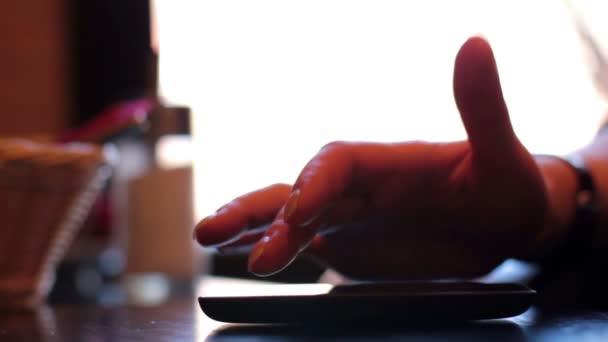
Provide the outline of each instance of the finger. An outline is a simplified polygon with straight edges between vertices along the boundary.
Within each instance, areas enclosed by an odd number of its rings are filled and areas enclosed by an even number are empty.
[[[407,192],[411,200],[415,199],[416,189],[430,189],[433,185],[425,180],[432,178],[430,171],[444,167],[438,163],[452,163],[452,157],[446,152],[453,152],[448,148],[436,149],[437,144],[418,143],[384,144],[372,143],[333,143],[323,148],[302,170],[285,205],[285,220],[295,227],[307,224],[327,210],[341,201],[347,196],[363,195],[367,192],[375,193],[372,206],[380,206],[406,200],[394,196]],[[400,175],[387,180],[389,175],[394,175],[397,171]],[[401,191],[394,191],[397,187]]]
[[[332,225],[336,230],[338,225],[353,221],[359,217],[364,216],[366,212],[366,200],[359,197],[345,198],[304,226],[296,227],[287,225],[280,215],[251,252],[249,268],[252,273],[263,276],[273,274],[282,270],[290,264],[301,252],[305,250],[314,238],[320,236],[316,233],[325,232]],[[241,247],[251,241],[254,237],[245,236],[231,245]],[[259,238],[259,234],[254,236]]]
[[[241,196],[230,202],[219,210],[214,214],[207,217],[197,224],[194,231],[194,236],[198,242],[205,246],[211,246],[228,243],[233,240],[238,238],[243,232],[249,228],[258,227],[264,224],[272,222],[275,216],[285,202],[291,189],[290,185],[284,184],[275,184],[267,187]]]
[[[286,268],[308,244],[316,232],[314,229],[322,227],[323,216],[319,216],[307,226],[294,227],[287,224],[284,220],[284,210],[282,209],[278,214],[276,219],[253,248],[250,254],[248,264],[249,271],[254,274],[261,276],[266,276],[274,274]]]
[[[270,226],[270,224],[265,224],[265,225],[250,229],[243,232],[235,239],[231,241],[213,246],[219,249],[232,247],[241,245],[246,244],[252,244],[256,242],[263,237],[266,232]]]
[[[276,273],[282,270],[290,264],[296,257],[302,249],[307,247],[302,245],[302,241],[310,241],[315,232],[299,229],[294,229],[287,224],[284,220],[275,220],[272,225],[262,239],[256,243],[250,254],[248,262],[248,268],[250,272],[259,276],[268,276]]]
[[[455,100],[468,136],[474,157],[478,159],[495,161],[497,153],[508,158],[512,153],[517,143],[517,139],[513,131],[508,112],[503,96],[497,68],[492,49],[485,39],[478,37],[472,37],[465,42],[458,53],[455,62],[453,81],[453,85]]]
[[[363,143],[334,143],[324,148],[303,170],[294,187],[294,191],[266,234],[251,252],[249,260],[250,272],[260,275],[272,274],[286,267],[310,241],[316,232],[329,224],[347,223],[358,215],[362,215],[375,210],[391,210],[396,204],[415,211],[417,207],[424,206],[424,194],[436,192],[437,183],[432,180],[439,177],[433,170],[451,170],[447,165],[453,163],[456,155],[459,159],[461,155],[448,148],[436,149],[437,144],[419,143],[387,144]],[[365,195],[371,188],[373,192],[368,199]]]
[[[217,251],[222,254],[240,254],[249,253],[253,247],[264,235],[264,231],[256,231],[252,232],[247,230],[247,233],[238,238],[237,240],[227,244],[217,247]]]
[[[351,153],[351,145],[347,143],[334,143],[324,146],[319,153],[307,164],[301,172],[285,205],[285,220],[296,227],[315,219],[325,209],[340,198],[351,181],[354,162]]]

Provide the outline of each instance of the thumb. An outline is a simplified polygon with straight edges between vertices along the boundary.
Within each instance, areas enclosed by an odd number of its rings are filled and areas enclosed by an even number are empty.
[[[507,157],[515,150],[515,146],[519,144],[512,128],[507,109],[502,93],[499,77],[493,53],[489,44],[485,39],[478,37],[472,37],[465,42],[458,53],[455,62],[453,81],[453,87],[456,104],[467,132],[474,158],[481,160],[496,160],[496,156]]]

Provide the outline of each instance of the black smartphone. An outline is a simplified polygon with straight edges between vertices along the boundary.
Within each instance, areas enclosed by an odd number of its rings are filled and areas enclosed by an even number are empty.
[[[532,304],[536,292],[522,284],[500,283],[450,282],[396,282],[392,283],[362,283],[334,286],[322,284],[312,284],[307,286],[289,285],[267,285],[263,292],[239,295],[220,296],[207,295],[199,297],[199,304],[204,313],[214,320],[235,323],[331,323],[361,321],[390,322],[396,321],[423,322],[469,321],[512,317],[525,312]]]

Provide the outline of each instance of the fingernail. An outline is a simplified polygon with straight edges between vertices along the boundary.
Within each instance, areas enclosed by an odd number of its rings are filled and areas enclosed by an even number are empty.
[[[259,241],[251,252],[249,258],[248,267],[250,271],[252,267],[260,257],[263,253],[266,246],[266,245],[270,239],[270,237],[266,236]]]
[[[292,192],[287,201],[285,205],[284,220],[288,221],[295,211],[297,207],[298,202],[300,193],[300,189],[297,189],[293,192]]]
[[[211,218],[212,218],[217,214],[213,214],[206,217],[197,224],[197,227],[202,227],[209,222]]]
[[[227,204],[226,204],[217,209],[213,215],[220,214],[224,212],[225,212],[228,207],[230,203],[229,203]]]
[[[197,231],[195,228],[192,233],[192,239],[195,241],[197,241]]]

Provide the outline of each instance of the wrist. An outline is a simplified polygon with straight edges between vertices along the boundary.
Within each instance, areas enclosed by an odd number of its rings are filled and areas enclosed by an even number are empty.
[[[535,260],[541,258],[545,255],[549,254],[554,248],[562,244],[568,237],[574,221],[577,206],[576,197],[578,189],[578,177],[576,171],[562,159],[549,156],[535,156],[535,160],[540,171],[545,184],[547,204],[545,215],[544,225],[539,233],[529,247],[527,259]]]
[[[597,225],[595,233],[593,237],[593,245],[594,249],[604,249],[608,244],[608,229],[605,228],[608,226],[608,182],[606,178],[601,176],[608,174],[608,163],[605,156],[605,147],[608,142],[608,131],[605,131],[602,135],[597,138],[595,142],[586,148],[576,152],[583,157],[593,178],[596,193]]]

